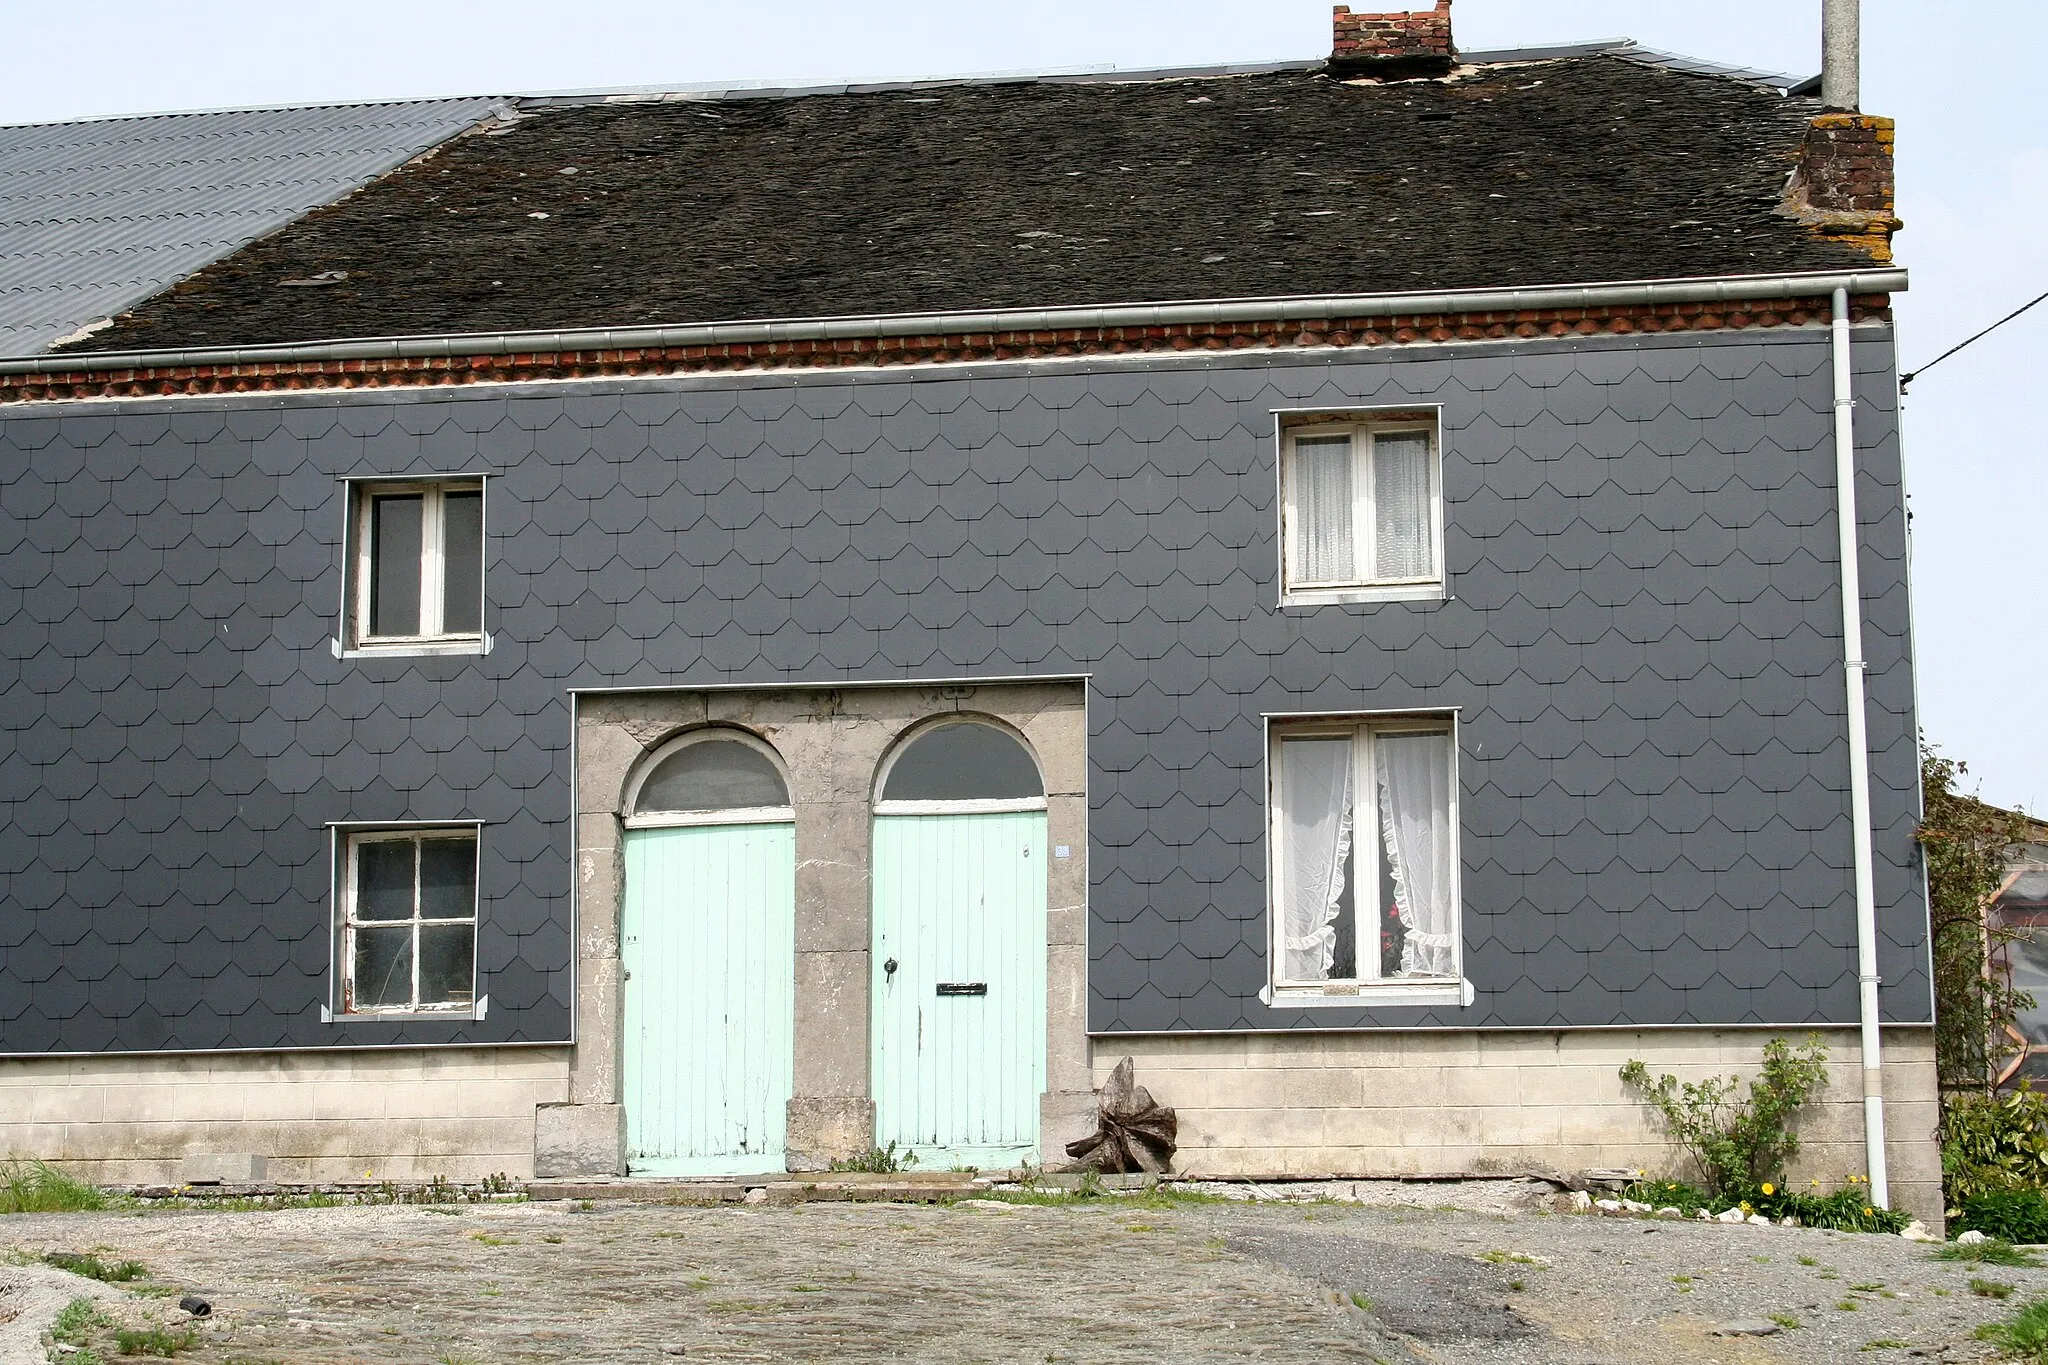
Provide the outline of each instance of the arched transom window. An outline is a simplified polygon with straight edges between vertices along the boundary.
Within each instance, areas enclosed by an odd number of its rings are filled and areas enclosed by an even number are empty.
[[[1003,729],[978,721],[951,721],[921,731],[895,752],[884,771],[875,810],[879,814],[990,812],[1045,809],[1045,789],[1037,764],[1019,740]]]
[[[787,783],[777,759],[762,741],[738,731],[713,729],[691,733],[664,747],[645,768],[629,796],[626,825],[637,828],[698,824],[725,824],[788,821],[794,818]]]

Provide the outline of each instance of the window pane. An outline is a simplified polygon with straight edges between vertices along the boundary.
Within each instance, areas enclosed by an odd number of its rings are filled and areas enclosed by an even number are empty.
[[[372,503],[370,633],[374,635],[416,635],[419,630],[423,498],[412,495],[375,498]]]
[[[1299,438],[1294,445],[1293,490],[1297,562],[1295,567],[1300,581],[1309,583],[1350,581],[1355,577],[1353,460],[1349,436]]]
[[[1415,578],[1431,576],[1434,572],[1431,529],[1430,442],[1425,432],[1379,435],[1374,441],[1375,576],[1379,578]]]
[[[990,799],[1018,799],[1044,796],[1044,787],[1034,760],[1012,736],[992,726],[974,723],[957,723],[938,726],[917,737],[890,767],[882,799],[940,801]]]
[[[788,793],[772,762],[753,747],[734,740],[717,739],[692,743],[661,762],[643,785],[636,800],[636,812],[712,810],[788,806]]]
[[[482,495],[478,491],[446,493],[443,498],[444,530],[444,579],[443,630],[447,633],[475,633],[481,629],[482,532]]]
[[[357,920],[394,920],[412,918],[414,904],[414,864],[415,844],[410,840],[377,840],[357,845],[357,878],[355,913]]]
[[[475,926],[468,924],[429,924],[420,927],[419,949],[420,1005],[473,1004]]]
[[[358,928],[355,932],[352,1007],[356,1009],[409,1006],[412,1002],[412,930],[409,925],[378,928]]]
[[[420,843],[420,915],[427,919],[472,918],[475,913],[476,840],[472,839],[426,839]]]
[[[1396,910],[1403,929],[1400,974],[1404,976],[1454,976],[1459,930],[1455,883],[1456,840],[1450,814],[1451,742],[1449,734],[1375,735],[1373,744],[1380,797],[1381,837],[1391,869]]]
[[[1281,882],[1281,979],[1289,981],[1314,981],[1333,978],[1338,972],[1338,922],[1351,877],[1353,824],[1352,761],[1354,742],[1349,736],[1286,739],[1281,746],[1277,864]],[[1355,970],[1355,935],[1351,941],[1353,962],[1344,965]]]

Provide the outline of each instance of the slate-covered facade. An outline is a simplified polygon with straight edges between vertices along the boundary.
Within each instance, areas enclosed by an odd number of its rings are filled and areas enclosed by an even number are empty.
[[[1045,979],[1033,1160],[1085,1129],[1093,1080],[1124,1054],[1185,1121],[1184,1166],[1217,1174],[1426,1174],[1621,1164],[1653,1141],[1612,1076],[1627,1055],[1678,1068],[1740,1064],[1774,1032],[1823,1031],[1843,1066],[1816,1139],[1823,1161],[1857,1160],[1857,941],[1829,297],[1849,296],[1876,903],[1897,1197],[1932,1205],[1930,1009],[1899,429],[1882,212],[1783,202],[1818,108],[1754,80],[1584,53],[1469,62],[1443,77],[1381,81],[1293,71],[546,108],[463,140],[203,272],[66,354],[0,372],[0,575],[5,691],[0,1143],[156,1179],[191,1155],[255,1153],[291,1179],[346,1170],[622,1172],[636,1147],[632,971],[637,791],[695,729],[726,727],[777,768],[794,834],[787,1164],[801,1170],[872,1145],[890,1058],[878,1009],[906,952],[876,947],[890,765],[943,720],[980,717],[1036,760]],[[1311,1001],[1276,979],[1273,758],[1289,727],[1392,718],[1453,737],[1458,982],[1428,1001],[1349,982]],[[1394,600],[1301,600],[1289,591],[1283,452],[1295,432],[1393,416],[1431,434],[1441,518],[1437,590]],[[341,991],[352,841],[421,827],[475,830],[474,1000],[458,1011],[359,1011]],[[351,634],[365,500],[439,486],[482,489],[481,630],[439,652],[367,649]],[[762,187],[844,197],[886,165],[836,223],[755,213]],[[177,1075],[215,1099],[155,1121],[118,1097]],[[628,224],[698,222],[665,274]],[[1588,102],[1627,112],[1626,155],[1588,144]],[[1129,148],[1138,125],[1159,157],[1069,169],[1092,144]],[[1193,177],[1226,187],[1200,212],[1165,215]],[[1618,279],[1664,281],[1629,297],[1568,292]],[[896,200],[868,238],[848,231],[858,207]],[[493,282],[435,266],[458,242]],[[682,174],[740,152],[758,174]],[[926,130],[878,160],[891,119]],[[1128,191],[1067,183],[1124,174]]]

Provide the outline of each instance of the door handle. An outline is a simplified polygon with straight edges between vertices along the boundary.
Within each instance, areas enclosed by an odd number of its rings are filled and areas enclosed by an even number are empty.
[[[893,957],[889,957],[884,964],[885,978],[892,980],[894,975],[899,967],[899,962]]]
[[[940,996],[986,996],[988,992],[988,982],[939,982],[935,993]]]

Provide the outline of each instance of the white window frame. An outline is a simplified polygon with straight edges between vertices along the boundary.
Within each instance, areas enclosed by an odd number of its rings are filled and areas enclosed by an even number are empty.
[[[793,805],[672,811],[638,811],[640,794],[648,779],[665,761],[682,750],[699,743],[719,741],[738,742],[765,757],[780,778],[786,793],[793,790],[789,772],[774,747],[745,730],[715,725],[691,731],[660,746],[641,763],[630,780],[623,809],[629,813],[622,818],[627,829],[649,829],[723,825],[789,823],[795,820]]]
[[[485,584],[488,555],[487,517],[480,540],[478,630],[452,633],[443,629],[446,559],[443,499],[449,493],[476,493],[488,504],[481,475],[438,479],[395,479],[351,480],[349,484],[349,570],[345,598],[346,618],[341,650],[342,654],[486,653],[489,638],[481,628],[487,596]],[[410,635],[374,635],[369,632],[374,567],[373,504],[381,497],[421,495],[420,630]]]
[[[1441,419],[1437,412],[1411,409],[1283,417],[1277,471],[1281,512],[1280,563],[1282,606],[1329,603],[1441,599],[1445,590]],[[1353,469],[1353,542],[1358,565],[1371,566],[1377,558],[1372,476],[1377,436],[1421,433],[1428,440],[1429,527],[1433,573],[1409,578],[1380,578],[1364,575],[1341,581],[1298,583],[1296,572],[1299,523],[1292,472],[1299,438],[1345,436],[1351,438]]]
[[[482,826],[477,821],[369,827],[333,827],[338,846],[339,876],[335,1007],[327,1012],[330,1022],[373,1019],[484,1019],[489,999],[479,993],[480,909]],[[477,862],[472,884],[472,900],[468,917],[422,920],[419,915],[416,872],[414,912],[409,920],[368,921],[370,927],[410,926],[413,938],[413,979],[411,1001],[407,1005],[357,1009],[354,1003],[355,939],[359,849],[372,842],[413,841],[437,838],[461,838],[474,842]],[[468,924],[472,930],[470,1001],[435,1004],[418,1001],[418,937],[421,924]]]
[[[1465,915],[1461,881],[1463,832],[1460,812],[1458,718],[1456,712],[1377,712],[1334,715],[1266,716],[1268,980],[1259,997],[1268,1005],[1337,1007],[1472,1005],[1475,989],[1464,977],[1463,944]],[[1443,977],[1390,978],[1379,975],[1376,919],[1368,935],[1362,924],[1360,890],[1352,887],[1354,959],[1359,975],[1344,979],[1289,981],[1279,976],[1284,956],[1284,876],[1281,843],[1286,822],[1282,797],[1283,740],[1298,737],[1353,737],[1354,866],[1377,864],[1357,855],[1361,838],[1380,839],[1377,783],[1372,781],[1374,736],[1395,734],[1444,734],[1452,747],[1448,819],[1459,844],[1459,855],[1452,858],[1452,902],[1456,909],[1453,973]]]

